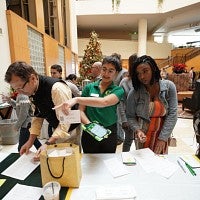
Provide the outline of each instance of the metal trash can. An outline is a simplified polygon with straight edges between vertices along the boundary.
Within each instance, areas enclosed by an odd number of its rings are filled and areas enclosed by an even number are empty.
[[[1,144],[6,145],[12,145],[18,143],[19,137],[19,132],[14,129],[15,125],[17,121],[18,120],[7,119],[3,119],[5,120],[0,120],[0,130]]]

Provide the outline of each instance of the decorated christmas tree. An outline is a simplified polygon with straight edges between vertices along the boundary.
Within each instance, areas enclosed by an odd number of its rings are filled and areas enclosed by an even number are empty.
[[[101,61],[103,57],[102,54],[100,47],[101,45],[99,41],[98,34],[94,31],[93,30],[90,34],[90,38],[89,43],[84,51],[85,51],[83,59],[80,63],[80,66],[79,70],[80,76],[81,81],[86,79],[90,79],[91,81],[91,66],[92,66],[94,62]]]

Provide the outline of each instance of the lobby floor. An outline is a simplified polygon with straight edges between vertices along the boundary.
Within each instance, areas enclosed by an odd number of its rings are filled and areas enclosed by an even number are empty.
[[[194,133],[192,121],[192,119],[186,119],[178,118],[178,120],[174,129],[173,134],[174,136],[177,140],[177,146],[175,147],[169,147],[169,154],[174,154],[178,153],[185,154],[195,154],[197,147],[196,139]],[[12,153],[17,152],[17,144],[15,145],[2,145],[2,150],[1,148],[0,152],[5,153]],[[122,144],[117,147],[117,152],[121,152],[122,148]],[[132,151],[133,150],[135,149],[134,142],[131,147]],[[35,149],[33,146],[30,150],[35,151]],[[46,141],[46,139],[45,139],[40,142],[42,142]]]

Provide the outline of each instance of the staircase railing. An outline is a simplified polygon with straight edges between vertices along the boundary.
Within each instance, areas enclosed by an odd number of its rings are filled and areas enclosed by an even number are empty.
[[[199,55],[200,55],[200,47],[196,47],[198,48],[195,48],[191,51],[186,54],[185,55],[185,62]]]
[[[185,64],[185,62],[199,55],[200,55],[200,47],[197,47],[191,50],[191,51],[184,55],[184,54],[180,56],[168,57],[167,59],[160,63],[158,65],[160,69],[163,68],[167,69],[168,68],[172,66],[177,63],[181,63]]]

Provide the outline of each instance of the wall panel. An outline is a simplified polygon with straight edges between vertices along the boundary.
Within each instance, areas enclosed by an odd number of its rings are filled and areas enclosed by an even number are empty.
[[[44,38],[44,48],[46,68],[46,74],[49,75],[50,75],[50,66],[54,64],[58,64],[58,43],[53,39],[47,35],[45,35]]]
[[[26,21],[11,11],[7,10],[7,17],[8,25],[9,37],[11,56],[11,62],[13,62],[17,60],[22,60],[27,62],[30,63],[30,58],[29,54],[28,41],[27,26]]]

